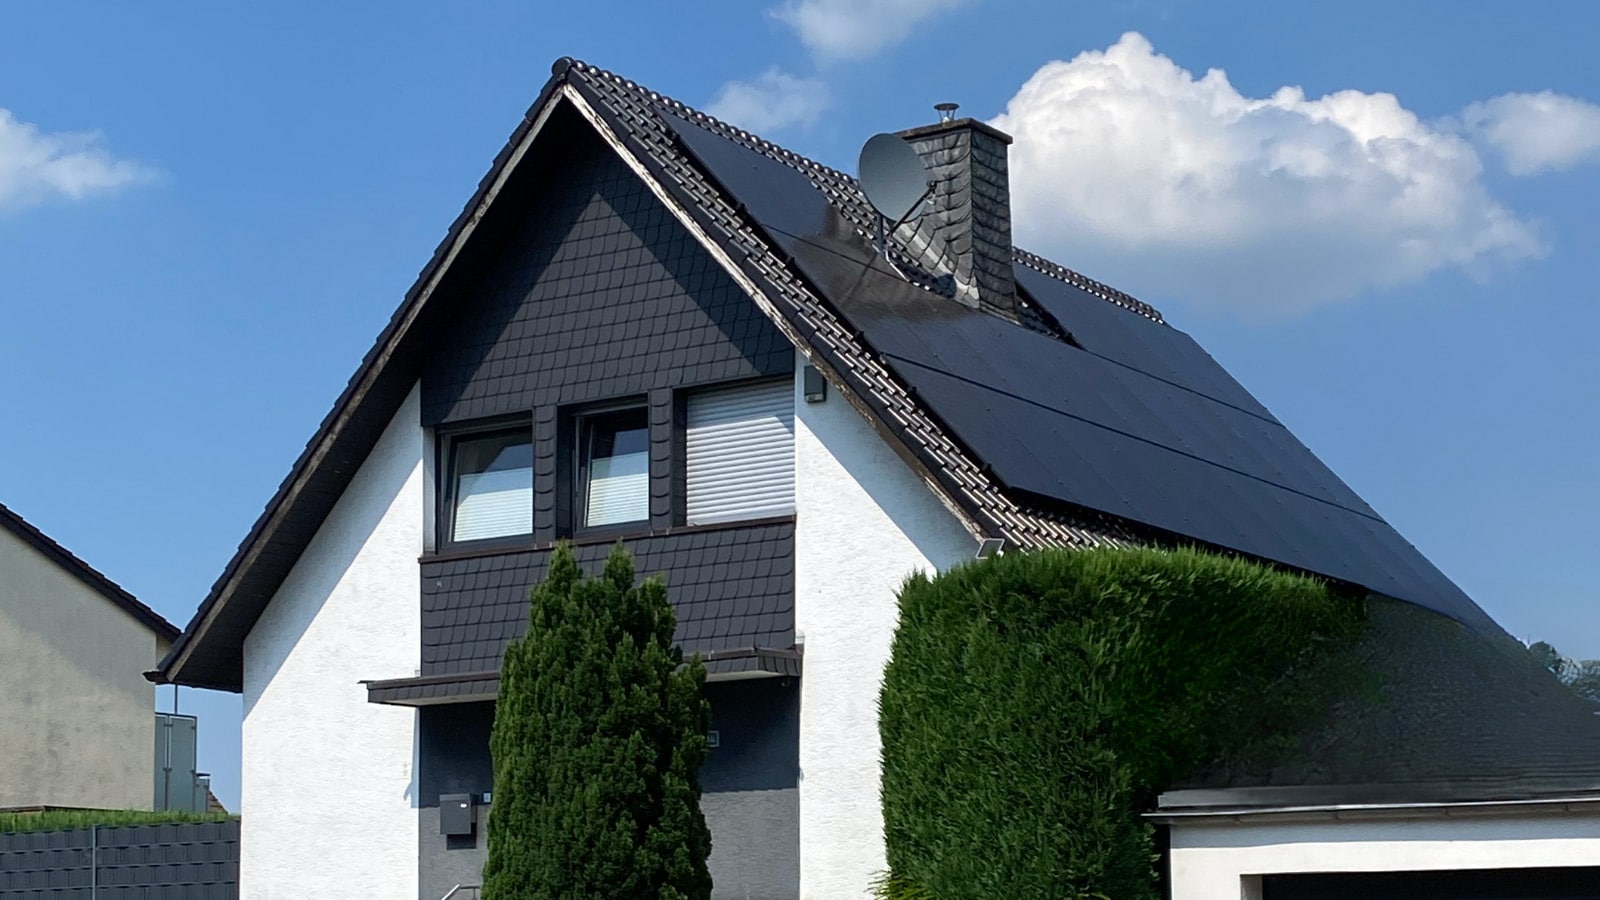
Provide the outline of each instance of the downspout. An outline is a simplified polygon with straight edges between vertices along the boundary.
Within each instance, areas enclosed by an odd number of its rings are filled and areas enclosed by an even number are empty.
[[[173,716],[169,715],[164,719],[163,726],[165,733],[165,744],[163,764],[163,792],[161,810],[170,810],[172,769],[171,760]]]
[[[98,829],[98,825],[91,825],[91,900],[96,900],[97,896],[98,878],[97,839]]]

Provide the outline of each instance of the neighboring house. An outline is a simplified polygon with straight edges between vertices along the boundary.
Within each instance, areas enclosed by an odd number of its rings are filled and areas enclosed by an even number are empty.
[[[317,894],[435,899],[480,875],[492,774],[488,745],[501,651],[525,626],[527,599],[555,541],[569,539],[592,567],[619,538],[669,586],[684,648],[706,655],[717,745],[702,774],[718,898],[858,898],[883,865],[875,701],[905,575],[970,560],[986,540],[1021,548],[1113,542],[1190,543],[1268,560],[1376,594],[1375,619],[1440,634],[1433,656],[1474,648],[1462,681],[1412,699],[1451,702],[1403,729],[1377,712],[1346,727],[1377,747],[1391,734],[1428,734],[1430,755],[1383,768],[1353,751],[1346,765],[1212,774],[1169,796],[1174,898],[1237,898],[1272,872],[1558,866],[1600,856],[1600,817],[1589,810],[1600,746],[1593,716],[1569,723],[1535,679],[1483,696],[1521,706],[1491,715],[1563,735],[1513,760],[1500,742],[1460,740],[1474,715],[1447,717],[1493,680],[1510,639],[1468,598],[1329,471],[1197,345],[1142,302],[1011,245],[1006,135],[965,118],[904,132],[928,164],[934,199],[874,252],[876,221],[853,180],[604,71],[564,59],[160,669],[167,681],[244,693],[242,891],[252,900]],[[1417,817],[1416,830],[1354,824],[1336,810],[1346,802]],[[1336,787],[1280,800],[1271,787],[1283,780]],[[1464,748],[1464,782],[1451,773],[1450,742]]]
[[[156,738],[155,687],[143,676],[163,658],[179,633],[176,627],[9,509],[0,504],[0,809],[51,807],[151,809],[153,801],[153,750]]]

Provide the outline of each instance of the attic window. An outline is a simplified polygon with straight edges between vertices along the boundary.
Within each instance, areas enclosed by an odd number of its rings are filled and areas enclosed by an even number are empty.
[[[532,533],[533,483],[533,451],[530,429],[519,428],[447,436],[450,472],[444,507],[450,513],[446,532],[451,542],[466,542],[527,535]]]

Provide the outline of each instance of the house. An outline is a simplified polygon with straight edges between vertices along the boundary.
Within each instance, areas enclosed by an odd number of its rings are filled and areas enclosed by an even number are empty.
[[[568,539],[591,565],[619,538],[669,586],[683,647],[707,658],[716,745],[702,775],[718,898],[859,898],[883,864],[875,696],[896,619],[895,590],[909,571],[944,568],[993,549],[1131,542],[1198,544],[1318,574],[1444,634],[1438,652],[1510,641],[1488,616],[1323,465],[1195,343],[1143,302],[1011,245],[1006,134],[966,118],[902,131],[929,168],[932,199],[875,248],[878,223],[854,180],[601,69],[564,58],[160,668],[164,680],[244,694],[242,891],[252,900],[316,893],[433,899],[477,880],[484,858],[485,805],[494,802],[488,745],[501,651],[524,627],[527,598],[556,540]],[[1348,870],[1567,867],[1600,855],[1600,819],[1590,804],[1598,730],[1592,716],[1565,729],[1536,774],[1511,771],[1484,745],[1470,792],[1436,771],[1428,805],[1415,807],[1404,767],[1374,768],[1364,756],[1332,774],[1317,765],[1199,776],[1156,811],[1171,830],[1173,897],[1185,900],[1298,890],[1262,875]],[[1341,807],[1354,797],[1380,819],[1363,837],[1396,849],[1387,855],[1349,852]],[[1565,715],[1548,691],[1518,682],[1525,725]],[[1323,794],[1274,796],[1275,777]],[[1405,808],[1418,842],[1383,817]],[[1387,720],[1359,721],[1380,738]]]
[[[155,687],[142,676],[160,661],[180,633],[172,624],[4,505],[0,505],[0,810],[44,807],[151,809],[154,801],[152,774],[156,742]]]

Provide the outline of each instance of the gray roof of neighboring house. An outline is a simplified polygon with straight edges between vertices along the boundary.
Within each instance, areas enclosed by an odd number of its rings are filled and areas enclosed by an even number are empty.
[[[1355,648],[1353,660],[1372,684],[1353,684],[1315,726],[1307,730],[1297,745],[1276,757],[1217,766],[1180,782],[1159,800],[1162,811],[1310,807],[1330,805],[1522,800],[1600,794],[1600,708],[1561,683],[1515,639],[1470,628],[1408,604],[1373,597],[1367,604],[1371,628]]]
[[[11,533],[151,630],[160,638],[170,642],[178,638],[179,629],[124,589],[59,544],[5,505],[0,503],[0,527]]]
[[[1122,541],[1185,542],[1243,553],[1396,596],[1497,633],[1499,629],[1476,605],[1349,490],[1201,349],[1145,303],[1022,250],[1013,253],[1018,289],[1015,322],[971,309],[893,274],[865,241],[875,222],[854,180],[601,69],[564,59],[382,334],[161,667],[165,678],[199,686],[239,690],[241,641],[339,496],[416,378],[425,349],[429,296],[465,237],[485,221],[495,191],[510,175],[532,128],[554,103],[571,101],[590,112],[601,133],[683,213],[756,293],[753,299],[974,532],[1025,547]],[[937,275],[940,260],[897,232],[889,253],[903,271]]]

